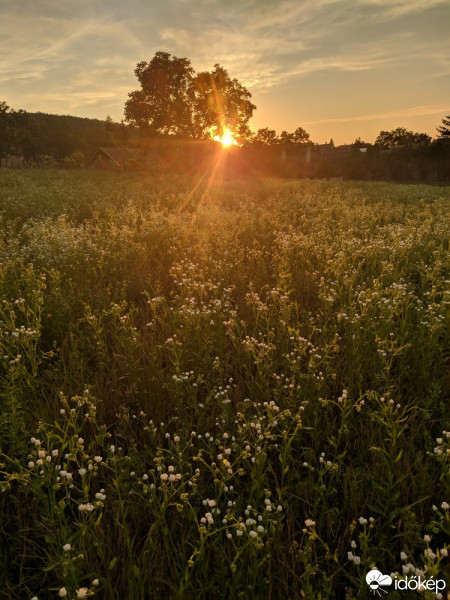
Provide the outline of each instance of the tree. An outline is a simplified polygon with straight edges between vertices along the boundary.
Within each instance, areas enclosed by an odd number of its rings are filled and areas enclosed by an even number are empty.
[[[105,129],[105,130],[109,132],[113,132],[115,127],[115,125],[114,121],[110,115],[107,115],[104,123]]]
[[[282,131],[280,135],[280,142],[283,144],[307,144],[310,140],[310,135],[301,127],[297,127],[294,132],[290,133],[286,131]]]
[[[259,129],[253,139],[253,143],[257,145],[274,145],[279,143],[280,141],[275,130],[270,129],[266,127],[266,128]]]
[[[139,127],[145,127],[153,132],[185,134],[194,133],[189,131],[192,124],[190,118],[193,108],[195,93],[193,82],[194,71],[188,59],[173,57],[168,53],[158,51],[149,63],[143,61],[138,63],[134,72],[141,86],[141,89],[130,93],[129,98],[125,105],[125,120]]]
[[[304,144],[310,142],[310,135],[301,127],[297,127],[293,133],[293,137],[294,143],[299,144]]]
[[[0,158],[4,157],[9,151],[10,147],[10,118],[9,111],[10,107],[6,103],[5,101],[1,101],[0,104]]]
[[[280,143],[284,145],[293,144],[293,134],[288,132],[285,130],[283,130],[280,135],[279,137],[280,141]]]
[[[389,131],[381,131],[375,141],[376,146],[386,149],[397,147],[406,147],[416,145],[427,145],[431,142],[431,137],[424,133],[416,133],[409,131],[402,127],[397,128],[397,129]]]
[[[369,145],[364,142],[364,140],[363,142],[359,136],[358,138],[356,138],[352,145],[355,148],[367,147],[365,146]]]
[[[27,129],[28,123],[28,114],[22,110],[17,111],[10,108],[5,101],[0,101],[0,157],[4,157],[8,154],[13,154],[18,155],[23,153],[24,149],[28,142],[28,133]]]
[[[443,139],[450,140],[450,115],[447,115],[446,118],[442,118],[442,125],[438,127],[437,126],[438,136],[439,139]]]
[[[257,106],[250,102],[251,93],[235,79],[231,78],[226,70],[216,63],[212,72],[204,72],[197,74],[194,80],[194,84],[196,91],[196,120],[203,123],[203,128],[199,137],[204,136],[208,129],[213,129],[213,135],[223,133],[224,128],[228,127],[237,137],[247,138],[249,133],[248,122]]]
[[[256,108],[250,101],[251,93],[235,79],[231,78],[226,70],[218,64],[214,65],[213,71],[196,74],[188,59],[175,57],[166,52],[157,52],[150,62],[138,62],[135,72],[142,89],[131,92],[125,106],[125,120],[134,125],[147,129],[150,133],[173,134],[198,139],[209,138],[216,134],[222,134],[226,127],[238,135],[248,135],[248,122]]]

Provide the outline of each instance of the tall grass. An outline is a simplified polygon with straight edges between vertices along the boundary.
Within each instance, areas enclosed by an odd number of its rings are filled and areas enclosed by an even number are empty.
[[[2,226],[0,281],[1,417],[0,429],[1,517],[0,593],[9,598],[262,598],[369,598],[364,574],[374,565],[384,573],[448,578],[449,488],[448,357],[448,188],[378,184],[251,180],[206,184],[186,178],[155,181],[136,174],[4,171],[0,173]]]

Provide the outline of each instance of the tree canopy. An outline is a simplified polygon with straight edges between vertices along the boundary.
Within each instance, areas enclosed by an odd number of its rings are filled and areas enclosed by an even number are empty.
[[[301,127],[297,127],[293,132],[282,131],[280,135],[278,136],[276,131],[267,127],[256,130],[258,131],[255,133],[249,141],[254,145],[265,146],[270,146],[278,144],[289,145],[312,144],[309,134]]]
[[[29,140],[29,136],[27,131],[28,117],[27,113],[21,109],[17,111],[9,107],[5,101],[0,101],[0,158],[10,153],[22,154],[27,147]]]
[[[450,140],[450,115],[447,115],[446,118],[442,118],[442,125],[436,128],[438,133],[438,137],[439,139],[443,139]]]
[[[265,127],[267,128],[262,128],[257,131],[252,140],[252,143],[256,145],[273,145],[279,143],[279,139],[275,130]]]
[[[286,131],[282,131],[280,135],[280,142],[284,144],[304,144],[310,142],[310,137],[308,133],[301,127],[297,127],[291,134]]]
[[[196,73],[187,58],[179,58],[166,52],[157,52],[149,63],[144,61],[137,64],[135,73],[141,88],[129,94],[129,99],[125,104],[125,121],[148,130],[152,133],[171,134],[198,139],[203,139],[222,134],[225,128],[229,128],[237,138],[244,138],[249,135],[248,122],[256,107],[250,102],[251,94],[237,79],[233,79],[221,65],[215,63],[214,70]]]
[[[381,131],[375,141],[375,145],[387,149],[399,147],[418,145],[427,145],[431,142],[431,138],[428,134],[409,131],[403,127],[399,127],[394,130],[388,131]]]

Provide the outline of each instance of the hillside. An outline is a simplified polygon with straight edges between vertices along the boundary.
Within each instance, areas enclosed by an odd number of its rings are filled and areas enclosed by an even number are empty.
[[[1,133],[0,150],[0,157],[21,154],[25,159],[36,161],[43,156],[49,156],[57,161],[70,156],[75,152],[79,153],[77,158],[80,162],[90,157],[98,146],[117,146],[129,140],[131,128],[120,123],[114,123],[109,117],[104,121],[96,119],[85,118],[66,115],[58,115],[39,112],[33,113],[12,110],[0,112],[0,129]]]

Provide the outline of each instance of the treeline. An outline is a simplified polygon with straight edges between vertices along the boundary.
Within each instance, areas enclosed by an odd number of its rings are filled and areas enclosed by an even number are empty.
[[[378,180],[407,182],[446,183],[450,182],[450,140],[437,139],[424,144],[414,144],[399,146],[384,147],[378,143],[367,147],[367,151],[363,154],[357,151],[348,155],[341,161],[325,162],[319,166],[319,173],[323,176],[341,176],[345,179]]]
[[[3,100],[0,104],[0,158],[4,159],[9,156],[16,157],[21,157],[30,163],[41,164],[56,162],[80,167],[84,165],[99,146],[116,146],[129,143],[132,135],[131,127],[121,123],[114,123],[110,117],[105,120],[56,115],[43,113],[29,113],[22,110],[11,109]]]
[[[377,145],[364,146],[366,152],[361,152],[357,146],[353,145],[342,152],[340,147],[325,152],[321,146],[315,145],[310,147],[311,151],[308,156],[306,149],[291,147],[282,144],[275,146],[251,146],[230,152],[222,169],[225,175],[234,176],[250,175],[255,176],[293,178],[328,179],[361,180],[372,181],[376,180],[418,183],[450,183],[450,142],[433,142],[426,146],[402,147],[383,149]]]
[[[332,178],[399,181],[450,182],[450,116],[443,119],[434,141],[428,134],[409,131],[402,127],[389,131],[381,131],[373,145],[358,138],[353,144],[335,147],[332,140],[327,144],[314,144],[305,130],[300,126],[291,133],[284,131],[280,134],[269,128],[260,129],[241,140],[242,148],[233,148],[221,169],[225,175],[262,175],[280,177]],[[54,166],[72,168],[82,168],[88,165],[98,147],[136,148],[133,158],[128,161],[130,168],[147,167],[149,151],[152,155],[153,166],[166,170],[177,170],[203,168],[208,164],[208,155],[214,161],[216,143],[206,144],[177,135],[165,135],[128,124],[114,122],[109,116],[104,120],[26,112],[12,109],[4,102],[0,102],[0,157],[2,166]]]
[[[315,144],[310,141],[308,133],[299,128],[292,134],[283,131],[280,136],[273,130],[267,128],[260,130],[241,148],[233,150],[227,158],[224,170],[233,175],[250,175],[275,177],[362,180],[379,180],[405,182],[450,183],[450,117],[447,117],[437,129],[438,136],[433,140],[428,134],[415,132],[399,127],[391,131],[381,131],[373,144],[364,142],[358,137],[352,144],[335,146],[332,140],[325,144]]]
[[[283,160],[283,146],[247,150],[255,157],[251,161],[247,161],[247,169],[250,162],[253,168],[266,175],[297,178],[335,178],[351,180],[377,180],[407,182],[442,183],[450,183],[450,142],[435,141],[425,145],[384,148],[379,145],[367,145],[362,148],[366,151],[361,153],[361,148],[354,144],[344,152],[339,152],[339,147],[334,151],[322,152],[319,147],[312,145],[310,159],[307,160],[306,154],[290,154],[289,149],[285,150],[287,156]]]

